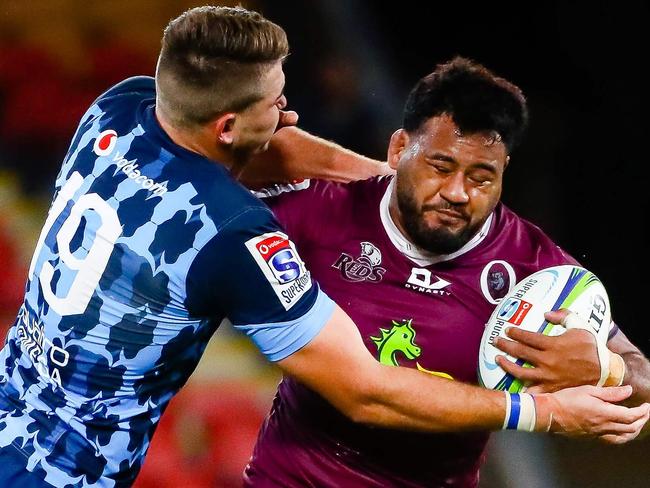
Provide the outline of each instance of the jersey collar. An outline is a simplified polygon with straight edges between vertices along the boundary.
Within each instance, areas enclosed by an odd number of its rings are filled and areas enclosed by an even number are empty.
[[[389,211],[389,204],[395,184],[394,177],[389,184],[380,203],[380,216],[384,228],[393,245],[403,254],[412,261],[421,266],[428,266],[439,262],[448,261],[467,253],[478,245],[484,240],[488,233],[493,219],[493,213],[491,213],[478,233],[467,243],[460,249],[454,253],[443,255],[436,254],[425,250],[410,242],[401,232],[394,223]]]

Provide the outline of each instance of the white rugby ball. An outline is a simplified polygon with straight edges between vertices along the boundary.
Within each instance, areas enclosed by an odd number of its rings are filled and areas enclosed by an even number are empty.
[[[594,331],[598,342],[606,344],[608,338],[611,319],[610,303],[605,288],[597,277],[586,269],[576,266],[564,265],[543,269],[527,277],[515,285],[496,307],[487,324],[480,343],[478,375],[480,383],[487,388],[517,393],[525,386],[522,382],[504,371],[495,361],[496,355],[505,355],[507,359],[525,367],[532,367],[529,363],[506,354],[492,345],[496,337],[507,337],[504,330],[510,326],[551,336],[559,335],[565,331],[565,327],[551,324],[544,319],[544,313],[553,310],[568,309],[582,317]]]

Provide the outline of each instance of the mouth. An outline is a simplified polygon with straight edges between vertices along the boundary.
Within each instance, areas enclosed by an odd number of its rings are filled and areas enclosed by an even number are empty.
[[[410,349],[406,351],[405,355],[406,355],[408,359],[414,359],[418,357],[419,357],[421,350],[420,352],[420,348],[413,348],[415,349]]]
[[[466,221],[467,217],[462,213],[454,210],[448,209],[444,209],[434,208],[430,210],[432,210],[441,217],[445,220],[457,222],[460,221]]]

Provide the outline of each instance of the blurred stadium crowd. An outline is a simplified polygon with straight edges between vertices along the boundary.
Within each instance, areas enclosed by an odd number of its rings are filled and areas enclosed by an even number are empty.
[[[134,74],[153,74],[161,33],[167,21],[189,7],[206,3],[188,0],[117,0],[94,2],[79,0],[4,0],[0,5],[0,333],[3,338],[20,304],[29,261],[52,194],[52,184],[79,119],[92,100],[111,85]],[[399,125],[399,113],[406,87],[423,72],[407,80],[386,76],[392,61],[374,44],[381,31],[369,32],[354,13],[325,0],[305,2],[275,2],[269,1],[246,1],[244,6],[260,10],[287,29],[293,50],[286,67],[290,107],[302,113],[301,126],[367,155],[381,158],[390,131]],[[253,352],[246,340],[225,328],[211,345],[187,388],[173,401],[158,430],[137,487],[240,487],[241,471],[250,454],[260,422],[267,411],[278,375]],[[549,116],[554,103],[563,103],[539,88],[541,95],[530,100],[538,130],[567,121]],[[550,157],[561,152],[558,140],[538,139],[539,149],[522,149],[523,159],[540,151]],[[516,185],[511,185],[510,198],[519,197],[525,210],[539,212]],[[530,183],[535,191],[550,183],[555,177],[552,171]],[[633,447],[624,452],[633,467],[638,457]],[[448,55],[440,51],[426,65],[428,69]],[[574,446],[559,442],[560,452],[575,451]],[[572,465],[561,456],[558,465],[568,471]],[[560,195],[547,205],[558,208],[562,203]],[[561,226],[549,218],[550,229],[561,230]],[[350,3],[357,7],[364,4],[356,0]],[[495,480],[490,486],[506,486]],[[538,104],[542,94],[547,105]],[[487,472],[487,479],[500,477]],[[393,46],[393,54],[399,50],[399,43]],[[542,483],[527,486],[555,486]],[[512,475],[501,473],[502,480]]]

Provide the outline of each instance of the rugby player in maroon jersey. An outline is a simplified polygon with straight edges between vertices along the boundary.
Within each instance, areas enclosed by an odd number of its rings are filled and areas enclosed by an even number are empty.
[[[577,263],[537,228],[500,203],[503,173],[509,161],[509,154],[526,126],[525,101],[518,88],[468,60],[457,58],[418,82],[406,104],[404,127],[393,134],[388,151],[388,164],[397,170],[396,177],[385,176],[348,184],[314,181],[308,189],[281,194],[268,202],[296,244],[318,283],[354,320],[369,351],[383,364],[406,367],[458,382],[476,384],[479,343],[486,322],[497,302],[522,278],[544,267]],[[282,382],[245,475],[246,486],[409,487],[475,487],[488,432],[468,432],[451,417],[439,433],[402,432],[370,427],[348,420],[311,389],[288,376]],[[500,344],[503,349],[538,366],[530,372],[501,361],[506,370],[529,381],[537,391],[552,391],[579,384],[595,384],[601,375],[593,335],[575,329],[556,339],[527,334],[511,335],[520,342]],[[649,400],[650,364],[614,325],[608,346],[628,362],[625,383],[634,385],[636,403]],[[564,317],[563,311],[549,316],[558,322]],[[354,376],[357,372],[340,370],[340,374]]]

